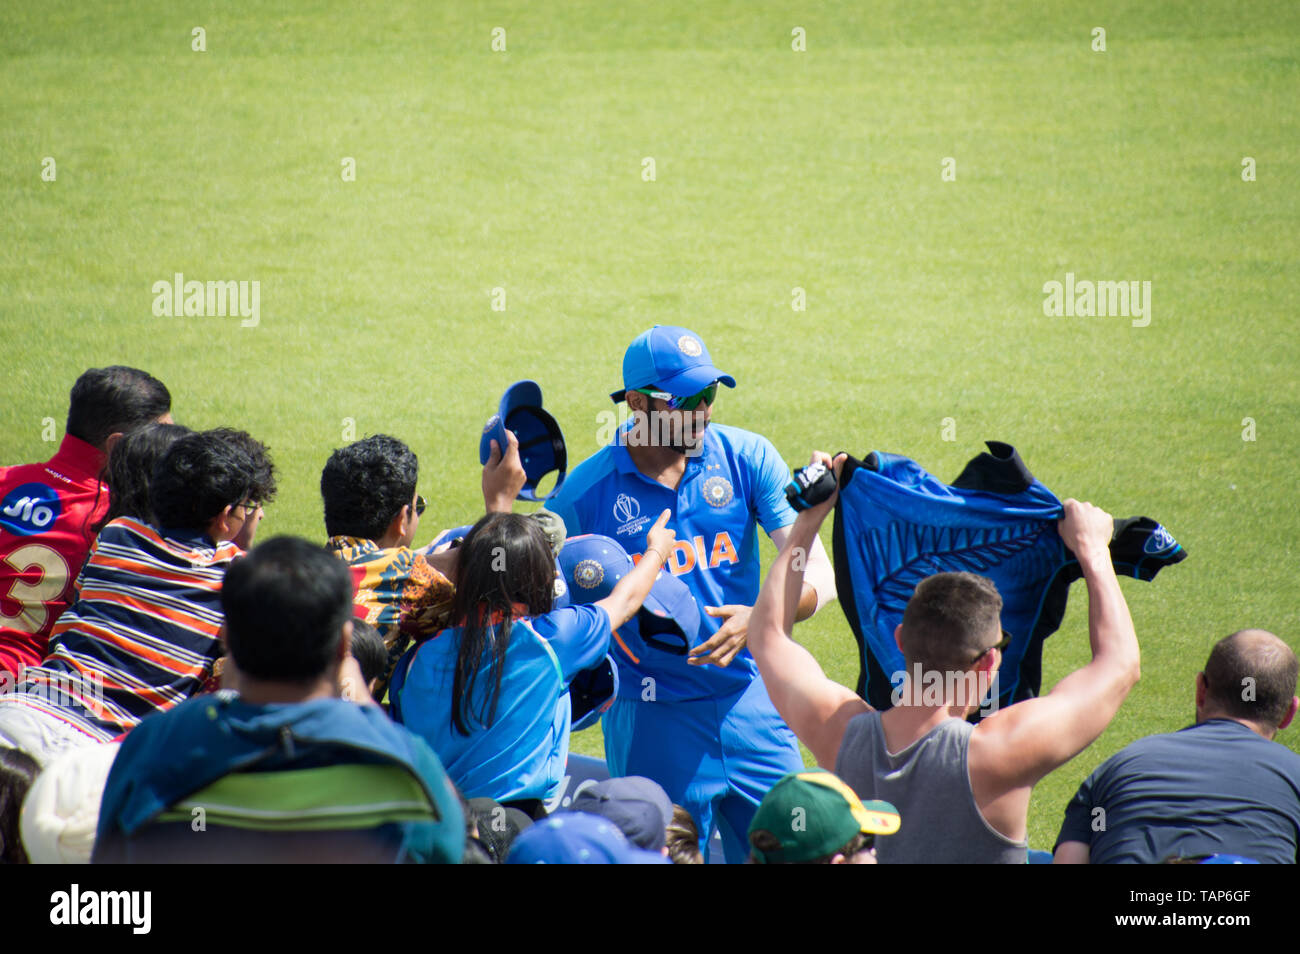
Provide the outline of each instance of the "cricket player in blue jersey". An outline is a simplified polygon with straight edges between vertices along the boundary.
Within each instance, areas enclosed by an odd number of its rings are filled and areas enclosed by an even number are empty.
[[[796,517],[783,494],[791,473],[771,442],[757,434],[709,422],[719,384],[735,387],[735,379],[716,368],[699,336],[682,327],[656,326],[634,339],[623,360],[623,387],[610,396],[615,402],[626,400],[631,414],[612,442],[574,469],[546,506],[564,520],[569,535],[596,533],[614,538],[636,559],[645,550],[645,535],[663,509],[671,510],[676,541],[665,566],[687,585],[705,613],[698,638],[689,649],[661,639],[614,642],[621,680],[618,699],[603,720],[607,764],[613,776],[640,775],[652,778],[695,817],[704,851],[714,825],[719,829],[728,863],[742,863],[748,855],[747,830],[763,796],[784,774],[804,768],[796,739],[776,712],[745,642],[749,616],[760,589],[758,526],[781,548]],[[809,553],[796,619],[805,619],[835,596],[833,572],[823,546],[817,540]]]

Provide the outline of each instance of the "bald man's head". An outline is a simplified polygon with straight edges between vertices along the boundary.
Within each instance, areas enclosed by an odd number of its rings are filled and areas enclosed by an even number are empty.
[[[1296,655],[1287,644],[1271,633],[1256,628],[1236,632],[1217,643],[1212,650],[1204,670],[1206,693],[1205,707],[1208,717],[1217,714],[1264,724],[1275,729],[1288,717],[1300,673]]]

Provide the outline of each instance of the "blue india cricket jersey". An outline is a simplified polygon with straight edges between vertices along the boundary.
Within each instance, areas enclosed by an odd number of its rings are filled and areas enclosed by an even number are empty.
[[[697,645],[716,633],[723,620],[703,614],[704,606],[752,605],[759,595],[761,578],[757,532],[760,526],[768,533],[794,522],[795,514],[783,495],[791,473],[771,442],[757,434],[724,425],[709,424],[700,455],[689,457],[679,487],[674,491],[640,473],[618,438],[576,468],[546,506],[564,520],[569,536],[592,532],[614,538],[637,560],[645,550],[647,532],[665,508],[673,512],[669,524],[678,536],[666,567],[688,586],[701,608],[701,629]],[[673,701],[712,698],[741,692],[759,673],[750,651],[742,650],[728,667],[688,665],[685,656],[638,644],[635,657],[615,639],[614,650],[620,669],[620,696],[641,700],[652,684],[656,701]]]

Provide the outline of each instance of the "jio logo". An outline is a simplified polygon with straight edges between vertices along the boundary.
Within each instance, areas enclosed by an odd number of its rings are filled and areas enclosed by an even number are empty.
[[[615,519],[622,523],[626,523],[640,516],[640,506],[637,500],[625,494],[619,494],[614,505],[613,512]]]
[[[36,483],[27,483],[14,488],[0,502],[0,526],[18,535],[33,535],[47,531],[61,513],[61,506],[56,491],[47,485]]]

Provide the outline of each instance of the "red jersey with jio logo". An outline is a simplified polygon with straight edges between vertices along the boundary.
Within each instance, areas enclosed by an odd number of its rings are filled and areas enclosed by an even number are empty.
[[[108,488],[99,479],[105,456],[100,450],[68,434],[55,455],[46,463],[0,467],[0,690],[4,689],[6,671],[16,676],[24,665],[37,665],[44,659],[51,630],[59,616],[75,598],[75,582],[95,538],[91,528],[108,510]]]

